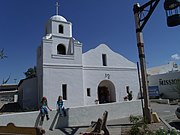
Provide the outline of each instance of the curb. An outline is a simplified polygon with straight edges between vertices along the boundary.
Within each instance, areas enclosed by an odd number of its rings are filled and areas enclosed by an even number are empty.
[[[169,125],[169,123],[168,123],[161,117],[159,117],[162,122],[166,125],[169,130],[169,131],[173,130],[177,130],[175,128]]]

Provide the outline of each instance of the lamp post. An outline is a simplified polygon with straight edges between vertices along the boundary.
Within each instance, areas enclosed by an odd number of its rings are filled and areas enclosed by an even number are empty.
[[[148,123],[151,123],[151,110],[149,102],[149,97],[147,81],[146,64],[145,58],[144,47],[143,35],[142,31],[145,25],[149,19],[160,0],[150,0],[150,1],[141,6],[138,3],[134,5],[134,9],[133,7],[135,21],[136,31],[137,44],[139,56],[141,73],[142,85],[143,92],[144,106],[143,110],[144,118]],[[164,4],[164,8],[166,11],[167,19],[167,23],[169,27],[180,25],[180,0],[165,0]],[[147,14],[145,15],[144,16],[143,12],[146,11]],[[144,9],[148,8],[148,10],[146,10]]]
[[[134,13],[135,22],[136,28],[136,32],[137,44],[139,56],[140,64],[141,74],[142,84],[143,94],[144,104],[143,113],[145,118],[144,119],[149,123],[151,123],[151,110],[149,102],[149,98],[148,89],[147,81],[146,64],[145,58],[144,47],[143,35],[142,31],[144,27],[154,10],[160,0],[152,0],[147,3],[141,6],[139,4],[135,4],[133,9]],[[141,19],[141,14],[144,10],[144,9],[148,7],[150,7],[148,12],[147,15],[142,18]]]

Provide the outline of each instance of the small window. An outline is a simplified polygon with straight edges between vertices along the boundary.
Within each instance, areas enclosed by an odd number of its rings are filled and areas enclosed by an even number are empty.
[[[67,100],[67,84],[62,84],[62,90],[63,100]]]
[[[129,93],[129,86],[126,86],[126,92]]]
[[[64,31],[63,25],[59,25],[59,33],[62,33],[63,35]]]
[[[106,54],[102,54],[102,60],[103,66],[107,66],[107,59]]]
[[[57,53],[60,54],[65,55],[66,53],[66,49],[64,45],[63,44],[59,44],[57,47]]]
[[[90,88],[87,88],[87,96],[89,96],[90,98],[91,94]]]

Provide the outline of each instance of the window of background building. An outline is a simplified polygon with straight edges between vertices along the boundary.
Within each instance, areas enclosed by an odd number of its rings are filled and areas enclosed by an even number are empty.
[[[62,84],[62,92],[63,100],[67,100],[67,84]]]

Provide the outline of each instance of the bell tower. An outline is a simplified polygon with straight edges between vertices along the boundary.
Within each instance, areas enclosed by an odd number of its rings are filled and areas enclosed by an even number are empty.
[[[57,108],[54,105],[57,99],[57,95],[61,95],[66,98],[65,100],[66,106],[73,106],[73,104],[84,105],[83,87],[82,57],[82,44],[77,40],[72,37],[72,23],[68,21],[62,16],[58,14],[59,5],[56,1],[56,15],[52,16],[48,21],[45,27],[45,35],[42,39],[41,45],[39,47],[37,51],[37,65],[38,87],[39,102],[44,95],[48,98],[48,103],[51,108]],[[79,101],[77,102],[75,97],[78,97]],[[76,90],[75,94],[71,91]]]
[[[53,52],[51,52],[55,55],[56,54],[68,55],[72,55],[73,54],[72,35],[72,23],[67,21],[64,17],[59,15],[58,13],[59,7],[58,1],[56,1],[56,15],[52,16],[47,23],[45,30],[45,39],[49,39],[53,38],[54,42],[58,43],[54,45]]]

